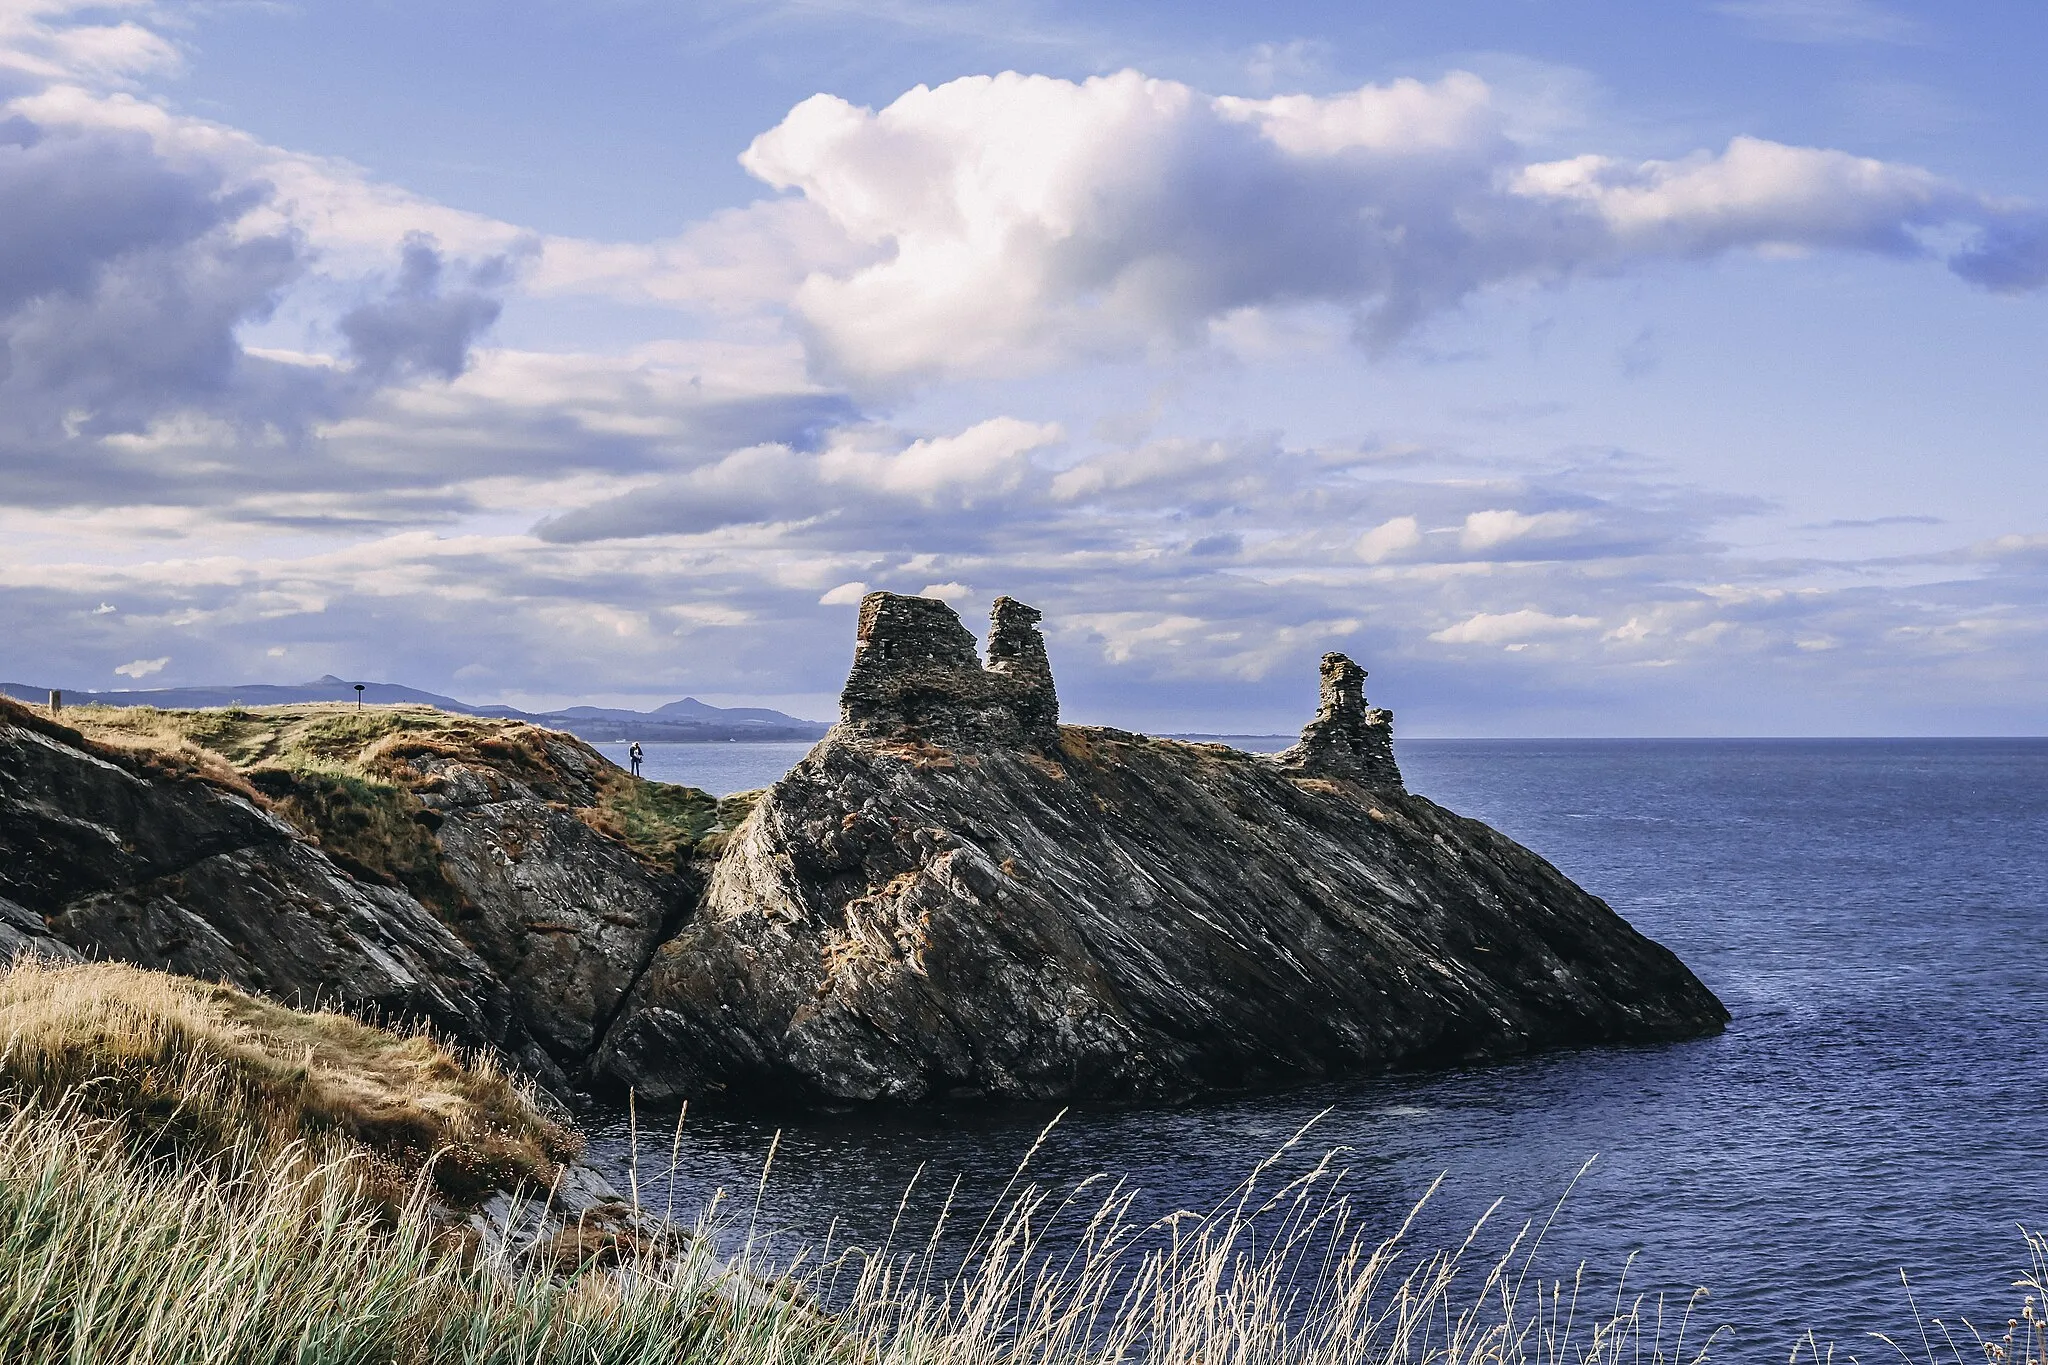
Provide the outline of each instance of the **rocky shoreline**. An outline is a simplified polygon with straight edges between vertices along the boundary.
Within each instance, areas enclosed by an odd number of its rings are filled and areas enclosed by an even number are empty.
[[[1272,757],[1094,727],[1064,726],[1035,610],[998,599],[985,663],[950,607],[928,599],[870,595],[837,727],[750,807],[627,778],[579,739],[516,722],[377,710],[378,723],[315,715],[299,724],[300,758],[279,759],[260,712],[182,758],[102,740],[0,701],[0,950],[122,959],[296,1001],[428,1022],[452,1039],[500,1051],[556,1092],[804,1105],[1009,1098],[1162,1101],[1590,1044],[1664,1040],[1718,1031],[1727,1012],[1682,963],[1528,850],[1403,788],[1389,714],[1365,704],[1362,670],[1341,655],[1325,656],[1321,707],[1296,746]],[[383,830],[373,846],[349,821]]]

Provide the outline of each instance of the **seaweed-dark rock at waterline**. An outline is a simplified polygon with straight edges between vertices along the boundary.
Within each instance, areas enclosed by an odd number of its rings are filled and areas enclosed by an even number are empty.
[[[833,1103],[993,1097],[1152,1100],[1292,1084],[1389,1067],[1459,1063],[1569,1045],[1673,1039],[1719,1031],[1727,1011],[1682,963],[1526,848],[1404,790],[1391,745],[1391,716],[1364,703],[1362,670],[1341,654],[1324,657],[1322,705],[1297,746],[1274,758],[1093,727],[1062,727],[1035,611],[1003,598],[996,603],[986,668],[951,609],[930,600],[870,594],[838,726],[768,792],[726,844],[696,912],[655,955],[595,1059],[600,1074],[647,1097]]]

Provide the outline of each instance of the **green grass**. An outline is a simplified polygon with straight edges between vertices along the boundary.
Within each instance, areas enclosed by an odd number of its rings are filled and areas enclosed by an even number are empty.
[[[300,829],[354,875],[403,888],[451,919],[462,909],[460,894],[444,872],[437,836],[440,816],[420,799],[443,784],[421,768],[452,762],[512,779],[567,807],[595,831],[618,842],[649,867],[664,871],[717,850],[713,837],[738,822],[727,805],[696,789],[644,780],[618,769],[580,740],[516,721],[457,715],[419,706],[359,707],[344,702],[270,707],[179,710],[85,706],[65,710],[60,720],[87,743],[149,769],[213,782],[256,800]],[[594,782],[566,773],[556,759],[563,744],[579,755]]]
[[[620,774],[622,780],[608,779],[598,811],[602,819],[593,823],[625,844],[647,863],[670,866],[691,855],[718,824],[720,804],[699,790]]]
[[[314,839],[327,854],[355,877],[399,886],[447,917],[460,910],[463,897],[444,872],[436,829],[441,821],[406,786],[377,780],[340,768],[266,766],[246,773],[247,781],[267,798],[268,808]]]

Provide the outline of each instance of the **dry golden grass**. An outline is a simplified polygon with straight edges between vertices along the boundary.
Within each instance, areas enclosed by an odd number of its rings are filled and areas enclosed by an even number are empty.
[[[520,1183],[546,1189],[560,1163],[578,1155],[578,1136],[540,1112],[530,1091],[484,1059],[464,1061],[424,1035],[403,1036],[339,1014],[298,1012],[232,989],[113,963],[58,966],[26,959],[0,975],[0,1101],[12,1108],[66,1098],[82,1112],[124,1125],[149,1147],[202,1158],[247,1147],[272,1154],[300,1144],[315,1152],[360,1148],[396,1199],[431,1162],[433,1185],[444,1202],[460,1208]]]
[[[301,1014],[230,991],[129,968],[24,964],[0,976],[0,1359],[32,1365],[514,1365],[1367,1365],[1704,1365],[1723,1336],[1695,1315],[1700,1296],[1662,1297],[1535,1270],[1542,1232],[1533,1223],[1434,1252],[1351,1202],[1340,1150],[1309,1164],[1289,1157],[1304,1130],[1213,1206],[1149,1218],[1134,1186],[1096,1178],[1061,1193],[1018,1178],[962,1245],[945,1198],[930,1236],[863,1246],[781,1244],[711,1207],[691,1233],[652,1244],[603,1223],[569,1228],[532,1255],[499,1245],[453,1255],[445,1224],[419,1197],[384,1203],[375,1162],[415,1169],[429,1147],[467,1148],[537,1175],[566,1154],[565,1141],[503,1077],[432,1046],[332,1015]],[[2003,1341],[1944,1342],[1963,1349],[1900,1353],[1917,1364],[1981,1354],[1995,1365],[2044,1365],[2048,1335],[2031,1300]],[[2031,1238],[2038,1260],[2028,1290],[2048,1279],[2048,1250]],[[1809,1338],[1800,1345],[1817,1365],[1830,1354]]]
[[[240,1163],[188,1163],[134,1152],[119,1127],[83,1115],[68,1097],[52,1108],[35,1106],[0,1115],[0,1359],[11,1365],[611,1365],[795,1364],[821,1355],[801,1349],[821,1336],[818,1324],[770,1304],[740,1306],[721,1287],[732,1280],[706,1242],[686,1242],[657,1259],[637,1255],[619,1274],[579,1263],[560,1274],[505,1245],[475,1254],[451,1254],[444,1222],[416,1198],[389,1216],[361,1199],[361,1158],[346,1155],[310,1161],[302,1150],[267,1159],[248,1151]],[[739,1353],[764,1336],[772,1349],[759,1355]]]
[[[77,747],[139,774],[203,781],[260,801],[257,794],[228,759],[182,736],[166,732],[158,743],[121,729],[103,730],[88,719],[85,727],[64,723],[80,715],[78,710],[61,712],[66,721],[56,720],[41,711],[0,696],[0,723],[15,725]],[[92,711],[108,711],[112,708],[80,708]]]

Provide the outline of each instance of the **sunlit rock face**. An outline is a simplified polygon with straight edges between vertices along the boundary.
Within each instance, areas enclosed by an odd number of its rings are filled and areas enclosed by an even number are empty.
[[[10,706],[0,710],[0,904],[7,911],[0,942],[8,957],[27,951],[54,958],[107,957],[254,990],[295,1005],[339,1006],[383,1018],[421,1020],[464,1042],[503,1045],[514,1032],[505,989],[466,945],[419,902],[399,889],[358,881],[280,819],[233,792],[89,749],[73,733]]]
[[[1680,1038],[1720,1030],[1727,1012],[1683,964],[1530,851],[1405,789],[1392,750],[1391,715],[1365,704],[1362,669],[1340,654],[1323,659],[1321,707],[1297,746],[1274,758],[1095,727],[1062,727],[1037,612],[1005,598],[996,603],[986,663],[950,607],[925,599],[873,593],[865,601],[840,724],[760,800],[718,859],[696,913],[657,951],[596,1057],[599,1077],[647,1096],[817,1104],[1000,1097],[1139,1101],[1283,1086],[1390,1067],[1456,1064],[1562,1046]]]

